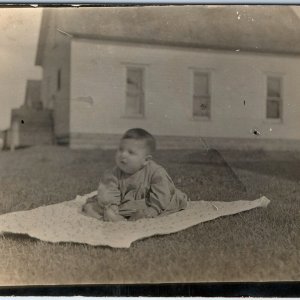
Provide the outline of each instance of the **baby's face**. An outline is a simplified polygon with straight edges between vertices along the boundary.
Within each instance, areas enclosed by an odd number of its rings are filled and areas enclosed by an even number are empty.
[[[147,149],[143,140],[127,139],[123,139],[120,143],[119,147],[116,154],[116,164],[124,173],[131,174],[135,173],[146,165],[149,158]]]

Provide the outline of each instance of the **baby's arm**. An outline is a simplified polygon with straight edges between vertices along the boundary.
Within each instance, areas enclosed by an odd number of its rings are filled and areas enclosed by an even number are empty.
[[[173,183],[170,177],[167,173],[163,168],[158,168],[153,175],[151,181],[150,196],[146,200],[147,208],[142,210],[138,210],[136,213],[131,216],[130,220],[134,221],[143,218],[152,218],[156,217],[164,211],[168,206],[171,200],[171,198],[175,188]]]
[[[156,216],[160,214],[167,209],[170,204],[173,195],[175,191],[175,187],[172,180],[164,168],[158,168],[154,173],[151,180],[150,194],[148,198],[146,199],[146,203],[148,207],[148,212],[151,217]]]

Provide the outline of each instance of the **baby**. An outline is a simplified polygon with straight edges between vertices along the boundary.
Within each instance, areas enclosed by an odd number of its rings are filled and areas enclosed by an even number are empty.
[[[99,184],[97,196],[87,200],[82,209],[85,214],[95,218],[113,222],[125,220],[134,221],[143,218],[151,218],[172,213],[186,208],[187,204],[187,195],[175,188],[174,183],[164,168],[153,161],[152,156],[156,147],[156,143],[154,137],[144,129],[134,128],[127,131],[121,139],[115,158],[116,166],[110,171],[104,173]]]

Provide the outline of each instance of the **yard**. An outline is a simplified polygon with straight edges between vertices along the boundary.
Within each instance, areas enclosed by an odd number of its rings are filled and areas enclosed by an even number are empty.
[[[38,285],[98,283],[136,283],[240,281],[287,281],[300,280],[300,237],[299,233],[300,215],[300,152],[242,152],[234,151],[222,152],[222,157],[215,151],[206,152],[177,150],[160,150],[154,159],[167,168],[176,185],[184,191],[194,200],[211,200],[228,201],[240,199],[254,199],[264,195],[272,201],[267,209],[257,209],[236,215],[221,218],[195,226],[184,231],[166,236],[157,236],[134,242],[130,249],[114,249],[107,247],[94,247],[87,245],[67,243],[51,244],[23,236],[7,234],[0,236],[0,285]],[[88,193],[96,189],[99,177],[103,171],[113,165],[114,152],[99,150],[73,150],[63,147],[46,146],[23,149],[12,152],[0,152],[0,213],[30,209],[39,206],[73,199],[76,195]]]

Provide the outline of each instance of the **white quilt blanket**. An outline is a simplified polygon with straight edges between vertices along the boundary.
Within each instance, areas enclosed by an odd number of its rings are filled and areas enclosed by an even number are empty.
[[[133,222],[125,221],[114,223],[102,221],[88,217],[81,213],[81,207],[85,202],[88,197],[94,196],[97,192],[93,192],[83,196],[77,196],[76,199],[52,205],[39,207],[31,210],[15,212],[0,215],[0,232],[4,233],[6,232],[20,234],[26,234],[30,236],[44,241],[53,242],[68,242],[83,243],[93,245],[100,245],[121,248],[129,248],[132,242],[137,240],[155,235],[161,235],[168,234],[180,231],[200,223],[205,222],[223,216],[235,214],[255,208],[260,207],[265,207],[269,204],[270,200],[264,197],[251,201],[242,200],[230,202],[192,201],[188,203],[187,209],[170,215],[151,219],[143,219]]]

